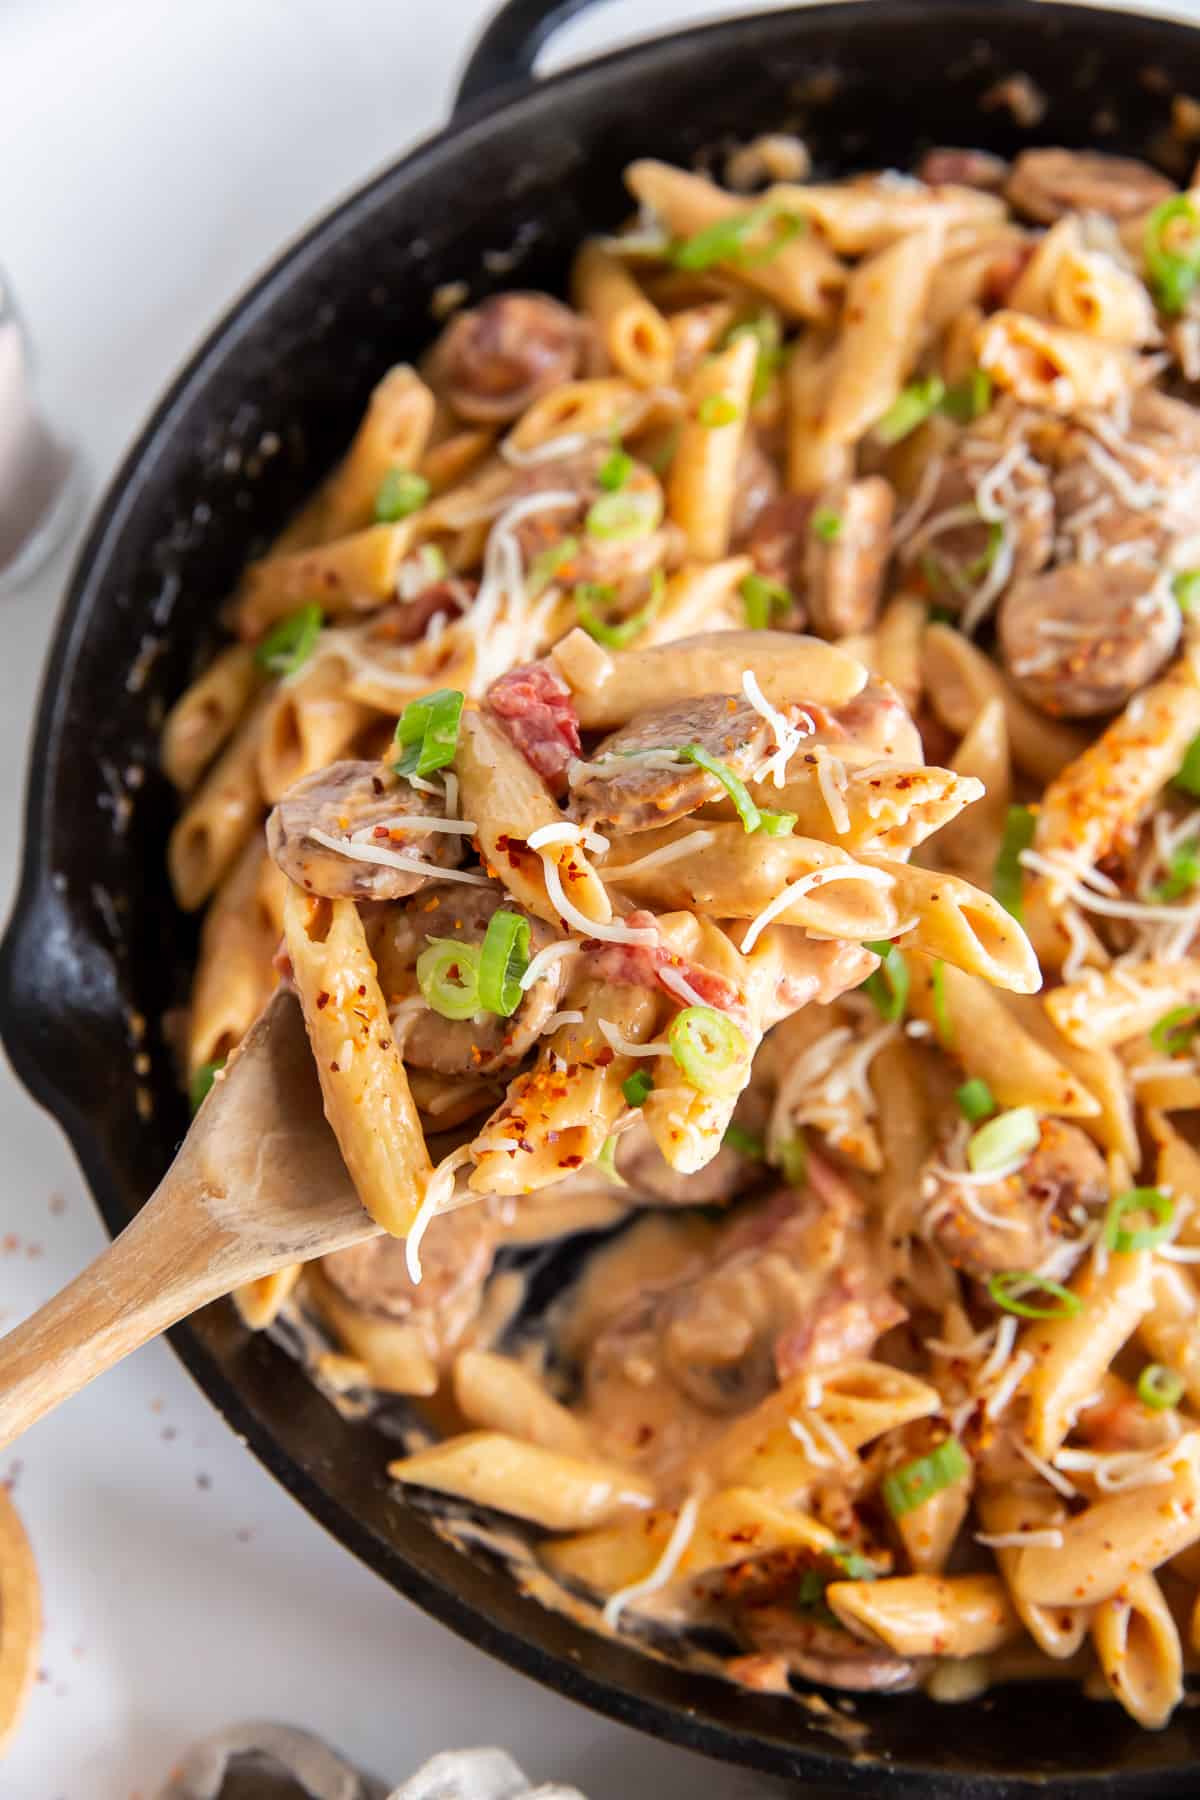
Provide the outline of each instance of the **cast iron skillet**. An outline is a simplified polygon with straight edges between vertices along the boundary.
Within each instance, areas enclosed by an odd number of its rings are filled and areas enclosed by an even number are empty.
[[[175,911],[162,870],[172,800],[154,762],[162,712],[213,648],[213,616],[238,572],[346,443],[377,374],[430,337],[429,296],[438,283],[465,279],[473,297],[507,284],[561,288],[572,247],[584,232],[622,216],[621,165],[648,153],[686,163],[769,126],[802,130],[823,167],[906,165],[929,143],[980,144],[1008,154],[1031,142],[1093,143],[1155,157],[1172,90],[1200,93],[1200,34],[1176,24],[1027,0],[881,0],[743,18],[609,56],[539,85],[530,80],[534,53],[550,30],[589,0],[509,0],[467,65],[454,124],[334,209],[234,305],[161,402],[100,506],[70,587],[48,667],[33,749],[22,888],[0,956],[0,1026],[17,1073],[66,1130],[109,1227],[116,1231],[160,1177],[187,1125],[159,1022],[185,992],[196,928]],[[343,1422],[274,1343],[245,1333],[225,1303],[171,1334],[180,1355],[233,1427],[304,1506],[388,1581],[469,1639],[568,1696],[676,1742],[752,1767],[864,1794],[900,1797],[1066,1794],[1194,1795],[1200,1785],[1200,1738],[1188,1709],[1156,1736],[1056,1688],[1008,1689],[969,1706],[937,1707],[916,1695],[860,1703],[870,1736],[858,1754],[816,1727],[800,1706],[696,1677],[594,1636],[519,1596],[498,1565],[456,1552],[384,1480],[385,1445],[370,1428]],[[1049,98],[1048,116],[1029,131],[981,100],[1000,79],[1023,70]]]

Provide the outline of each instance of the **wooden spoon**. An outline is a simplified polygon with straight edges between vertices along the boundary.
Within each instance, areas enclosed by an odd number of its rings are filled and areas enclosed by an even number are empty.
[[[275,993],[204,1102],[166,1176],[136,1217],[90,1267],[0,1342],[0,1448],[139,1346],[207,1303],[288,1264],[306,1261],[378,1234],[379,1228],[361,1206],[324,1117],[319,1085],[298,1002],[289,990]]]

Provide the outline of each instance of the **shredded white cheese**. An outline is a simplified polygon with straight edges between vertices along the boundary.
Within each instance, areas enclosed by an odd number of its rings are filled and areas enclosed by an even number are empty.
[[[704,1006],[708,1004],[679,971],[669,965],[664,965],[657,972],[659,980],[665,987],[688,1005]]]
[[[1172,1473],[1164,1459],[1172,1447],[1160,1447],[1153,1450],[1103,1453],[1065,1447],[1056,1452],[1052,1460],[1055,1468],[1066,1471],[1091,1474],[1101,1492],[1114,1493],[1171,1481]]]
[[[807,1460],[816,1468],[830,1468],[834,1466],[834,1457],[818,1446],[807,1425],[797,1419],[788,1418],[788,1429],[801,1445]]]
[[[479,874],[436,865],[414,855],[408,855],[377,844],[360,844],[348,838],[337,838],[315,827],[309,827],[302,833],[305,838],[352,860],[394,868],[401,871],[474,885],[491,886],[489,879]]]
[[[740,945],[743,954],[748,953],[763,931],[796,900],[813,890],[838,880],[857,879],[878,887],[894,885],[894,877],[887,872],[863,865],[851,864],[823,868],[812,871],[785,887],[752,921]]]
[[[581,933],[584,937],[609,942],[653,946],[660,942],[657,928],[630,927],[615,919],[608,922],[601,922],[590,919],[568,899],[564,889],[558,864],[547,850],[538,851],[542,861],[544,878],[547,894],[558,915],[567,926]]]
[[[610,1597],[603,1610],[603,1622],[610,1629],[615,1629],[622,1611],[630,1604],[648,1597],[669,1584],[681,1562],[696,1528],[701,1500],[700,1492],[693,1492],[683,1503],[660,1557],[648,1576],[619,1590]]]
[[[1065,1498],[1073,1498],[1078,1497],[1079,1489],[1072,1483],[1049,1462],[1038,1455],[1024,1443],[1018,1440],[1015,1445],[1018,1452],[1043,1479]]]
[[[658,1040],[646,1043],[640,1043],[624,1036],[615,1025],[609,1021],[601,1019],[596,1022],[601,1034],[612,1049],[622,1054],[630,1056],[673,1056],[671,1044],[666,1040]]]
[[[598,833],[585,829],[569,820],[559,823],[551,823],[537,829],[525,840],[531,850],[539,851],[548,846],[563,844],[578,844],[598,854],[609,850],[609,840]]]
[[[1063,1532],[1056,1528],[1043,1528],[996,1533],[976,1532],[973,1540],[983,1546],[995,1549],[1008,1549],[1034,1548],[1061,1549],[1064,1542]]]
[[[527,991],[535,985],[556,962],[578,955],[580,947],[576,940],[564,940],[546,946],[532,957],[519,982],[522,991]]]
[[[547,1019],[542,1029],[542,1035],[550,1035],[563,1026],[581,1024],[584,1018],[583,1012],[576,1009],[564,1009],[553,1014]]]
[[[784,714],[767,701],[753,670],[745,669],[742,676],[742,690],[750,705],[771,727],[776,748],[761,766],[758,778],[764,780],[771,776],[777,788],[784,786],[787,765],[806,736],[814,729],[811,720],[806,713],[802,719],[808,724],[808,732],[803,729],[801,724],[792,725]]]
[[[820,749],[816,752],[818,784],[836,834],[843,835],[849,831],[851,826],[851,817],[844,797],[849,777],[844,763],[830,752]]]
[[[670,843],[664,845],[631,862],[611,869],[603,867],[600,871],[602,877],[617,883],[632,874],[638,873],[667,864],[706,847],[713,842],[716,834],[710,830],[697,828]]]
[[[456,1172],[473,1160],[470,1145],[461,1145],[442,1160],[431,1172],[417,1213],[410,1226],[405,1241],[405,1254],[408,1273],[415,1286],[421,1282],[420,1244],[431,1221],[438,1212],[448,1207],[453,1198]]]

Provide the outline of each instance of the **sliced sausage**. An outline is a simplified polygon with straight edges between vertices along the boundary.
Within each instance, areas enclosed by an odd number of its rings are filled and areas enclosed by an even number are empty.
[[[918,763],[924,763],[921,739],[916,726],[898,693],[889,682],[873,679],[850,701],[833,711],[810,704],[804,709],[815,725],[814,734],[805,738],[799,757],[817,746],[853,748],[869,761],[883,756]]]
[[[1120,220],[1150,209],[1176,191],[1168,180],[1144,162],[1093,151],[1077,151],[1058,148],[1027,149],[1016,158],[1005,191],[1008,202],[1017,211],[1040,223],[1051,224],[1071,212],[1095,212]]]
[[[1004,159],[979,149],[947,147],[938,147],[927,151],[917,168],[918,178],[931,186],[951,185],[966,186],[982,191],[1000,193],[1009,174],[1009,165]]]
[[[475,308],[457,314],[447,326],[433,354],[433,363],[450,403],[462,418],[483,424],[514,419],[542,395],[575,377],[584,349],[585,331],[579,316],[548,295],[535,292],[512,292],[494,295]]]
[[[946,460],[931,496],[925,521],[900,550],[901,561],[920,570],[934,602],[957,613],[986,579],[998,550],[995,528],[978,513],[978,494],[1008,452],[1008,444],[986,432],[965,433]],[[1026,454],[999,485],[1011,543],[1011,581],[1037,572],[1049,563],[1054,547],[1054,498],[1050,469]]]
[[[839,1271],[828,1288],[806,1316],[778,1340],[775,1351],[777,1372],[781,1382],[803,1371],[833,1367],[845,1361],[867,1357],[880,1337],[908,1317],[906,1309],[887,1289],[864,1287],[860,1272],[857,1280],[849,1271]]]
[[[839,483],[825,491],[811,520],[805,551],[805,591],[812,628],[821,636],[835,638],[868,630],[874,625],[881,601],[895,502],[892,486],[881,476],[874,475],[855,481]]]
[[[312,894],[331,899],[394,900],[413,894],[441,869],[457,866],[462,860],[464,841],[461,834],[422,830],[419,824],[396,822],[443,814],[441,797],[420,792],[381,763],[344,760],[312,774],[287,791],[266,821],[269,853],[290,880]],[[429,865],[427,873],[368,859],[373,850],[384,856],[398,853]],[[347,847],[340,851],[312,835],[337,839]]]
[[[980,1280],[1005,1269],[1034,1269],[1054,1248],[1080,1232],[1073,1210],[1080,1206],[1093,1213],[1106,1205],[1109,1197],[1108,1171],[1102,1153],[1078,1126],[1051,1118],[1042,1121],[1040,1141],[1020,1171],[1002,1181],[967,1187],[946,1178],[940,1161],[927,1173],[921,1189],[928,1208],[926,1216],[934,1236],[952,1262]]]
[[[1030,702],[1052,717],[1087,718],[1114,712],[1160,672],[1176,650],[1181,630],[1181,614],[1158,568],[1132,561],[1118,563],[1073,564],[1017,582],[1004,597],[998,618],[998,638],[1002,659],[1015,684]]]
[[[734,548],[740,548],[750,537],[758,520],[768,506],[778,498],[781,486],[777,465],[765,452],[752,434],[746,434],[739,454],[735,472],[734,498],[731,525],[731,538]]]
[[[570,688],[556,670],[545,662],[515,667],[497,680],[487,694],[487,704],[512,743],[557,795],[564,791],[568,764],[579,755],[581,744],[579,725]]]
[[[623,505],[631,501],[645,508],[647,529],[610,536],[589,526],[589,512],[597,501],[614,497],[600,480],[600,472],[611,459],[611,445],[602,441],[563,457],[547,460],[520,470],[508,488],[507,501],[517,501],[542,493],[572,496],[574,504],[558,504],[530,512],[510,529],[527,572],[541,557],[549,557],[553,566],[546,578],[566,587],[585,582],[607,585],[649,575],[660,566],[673,567],[682,559],[683,539],[678,527],[661,519],[663,501],[661,484],[649,466],[635,461],[617,495]],[[561,561],[555,561],[554,551],[562,552]]]
[[[601,742],[572,784],[571,816],[584,825],[620,832],[633,832],[668,824],[723,796],[725,791],[716,777],[692,762],[668,760],[662,753],[698,745],[745,780],[762,762],[773,742],[772,726],[741,697],[710,695],[676,702],[645,712]]]
[[[507,1018],[483,1011],[468,1020],[450,1020],[429,1009],[409,1016],[396,1029],[402,1033],[405,1064],[447,1075],[488,1075],[517,1066],[540,1035],[557,1007],[563,986],[565,963],[552,963],[543,976],[525,993],[516,1011]],[[389,1005],[416,993],[415,965],[431,939],[454,940],[474,947],[482,943],[491,916],[509,900],[499,883],[490,888],[445,883],[430,885],[405,906],[389,910],[371,936],[381,988]],[[530,956],[554,940],[555,934],[541,921],[531,918]]]
[[[868,1645],[837,1625],[803,1615],[792,1605],[757,1605],[741,1609],[737,1618],[739,1632],[763,1652],[774,1652],[784,1657],[790,1672],[805,1680],[851,1692],[900,1692],[917,1686],[918,1666],[883,1647]]]
[[[440,614],[449,622],[469,609],[478,591],[478,581],[465,578],[448,578],[433,582],[422,588],[410,598],[393,602],[371,616],[366,634],[367,643],[410,644],[423,640],[431,620]]]
[[[769,502],[758,512],[744,545],[760,575],[786,589],[793,597],[793,611],[783,617],[774,612],[770,622],[777,628],[802,630],[808,617],[802,598],[807,577],[806,554],[811,522],[817,503],[814,497],[784,493]]]
[[[642,1122],[621,1133],[616,1146],[616,1168],[640,1202],[670,1206],[724,1205],[761,1180],[763,1166],[732,1148],[724,1147],[702,1170],[685,1174],[670,1168]]]

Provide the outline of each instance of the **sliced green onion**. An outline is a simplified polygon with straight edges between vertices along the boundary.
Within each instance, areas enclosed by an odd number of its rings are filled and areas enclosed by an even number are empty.
[[[1188,194],[1177,194],[1163,201],[1151,211],[1144,229],[1143,245],[1148,283],[1161,310],[1173,315],[1183,311],[1200,277],[1200,215]],[[1182,220],[1188,229],[1181,233],[1173,228]]]
[[[378,522],[396,522],[409,516],[423,506],[430,493],[430,482],[415,471],[394,467],[387,470],[380,483],[375,499],[374,512]]]
[[[307,604],[279,621],[255,649],[255,660],[259,666],[273,674],[285,677],[295,674],[309,658],[316,644],[324,619],[323,611],[317,604]]]
[[[430,543],[420,545],[416,553],[416,558],[422,566],[427,578],[431,583],[445,579],[449,571],[446,555],[440,546]]]
[[[653,1079],[647,1071],[638,1069],[622,1082],[622,1094],[628,1105],[635,1108],[642,1107],[653,1088]]]
[[[1031,1271],[1009,1270],[994,1274],[987,1282],[987,1292],[995,1304],[1002,1310],[1019,1317],[1034,1319],[1053,1319],[1074,1316],[1083,1310],[1083,1302],[1078,1296],[1060,1284]],[[1039,1305],[1025,1296],[1038,1293],[1046,1294],[1053,1305]]]
[[[1032,845],[1036,823],[1032,810],[1028,806],[1012,805],[1007,810],[1003,837],[993,870],[992,887],[993,895],[1019,923],[1023,916],[1023,871],[1020,859],[1022,853]]]
[[[730,798],[747,834],[757,831],[761,825],[762,815],[743,782],[727,764],[712,755],[699,744],[693,744],[681,748],[677,753],[680,760],[691,762],[713,776],[724,788]]]
[[[772,613],[777,610],[783,612],[790,610],[794,604],[794,597],[787,588],[756,573],[752,573],[743,578],[739,586],[739,592],[743,601],[746,626],[751,629],[769,629]]]
[[[762,1136],[747,1129],[733,1121],[726,1129],[723,1139],[723,1144],[749,1159],[762,1161],[765,1157],[765,1145]]]
[[[1200,734],[1191,741],[1186,750],[1180,768],[1173,779],[1173,786],[1193,798],[1200,798]]]
[[[883,446],[890,447],[906,437],[926,420],[942,403],[946,392],[944,382],[936,374],[910,382],[875,424],[874,435]]]
[[[941,404],[941,411],[947,416],[961,424],[970,423],[982,416],[989,409],[992,400],[993,386],[990,376],[983,369],[975,368],[959,381],[946,388]]]
[[[1190,1051],[1193,1040],[1200,1026],[1200,1006],[1186,1005],[1172,1009],[1151,1028],[1149,1035],[1152,1044],[1164,1055],[1175,1058],[1186,1056]]]
[[[459,690],[438,690],[410,703],[405,709],[396,727],[395,741],[404,753],[392,766],[401,775],[425,776],[451,763],[456,752],[464,695]]]
[[[200,1065],[191,1076],[188,1089],[190,1106],[194,1115],[213,1086],[216,1076],[226,1066],[226,1058]]]
[[[828,507],[817,507],[812,516],[811,527],[815,535],[824,543],[831,544],[839,540],[844,528],[844,520],[840,514]]]
[[[471,1019],[480,1009],[478,986],[478,949],[454,939],[433,939],[416,959],[416,975],[421,992],[430,1008],[444,1018],[455,1020]]]
[[[1114,1196],[1105,1215],[1103,1231],[1103,1240],[1108,1249],[1120,1253],[1129,1253],[1145,1249],[1152,1249],[1167,1239],[1175,1222],[1175,1204],[1170,1195],[1155,1187],[1134,1187]],[[1156,1223],[1128,1230],[1120,1222],[1131,1213],[1149,1213]]]
[[[1183,845],[1172,852],[1167,862],[1167,874],[1164,880],[1156,884],[1151,891],[1151,899],[1156,903],[1167,903],[1187,895],[1200,881],[1200,854],[1194,845]]]
[[[954,1047],[954,1027],[950,1014],[946,990],[945,963],[938,958],[930,966],[930,993],[936,1033],[942,1048],[949,1050]]]
[[[1192,569],[1179,572],[1172,579],[1172,592],[1181,610],[1186,613],[1194,610],[1200,600],[1200,569]]]
[[[660,610],[665,593],[665,580],[661,570],[655,570],[652,577],[650,596],[640,609],[616,621],[605,620],[597,610],[597,604],[607,605],[616,600],[615,590],[610,586],[591,583],[580,584],[572,591],[578,624],[596,641],[610,648],[624,648],[642,634]]]
[[[770,260],[806,228],[806,221],[798,215],[780,212],[774,203],[768,202],[743,213],[721,220],[674,244],[667,253],[667,258],[675,267],[692,272],[702,272],[721,262],[730,262],[741,267],[757,266]],[[769,228],[768,242],[757,249],[747,248],[747,240],[764,225]]]
[[[775,372],[783,360],[782,331],[778,317],[773,311],[764,310],[753,320],[740,322],[730,327],[720,341],[720,347],[725,348],[739,339],[749,336],[756,340],[759,347],[751,398],[756,406],[766,395]]]
[[[599,1169],[614,1183],[622,1187],[627,1187],[628,1183],[618,1172],[615,1159],[617,1139],[615,1134],[610,1134],[605,1140],[595,1159],[595,1166]]]
[[[826,1552],[844,1575],[850,1580],[876,1580],[879,1575],[879,1569],[874,1563],[848,1546],[842,1545],[834,1545]]]
[[[528,918],[517,912],[500,907],[490,918],[479,955],[478,978],[478,995],[481,1008],[502,1017],[508,1017],[516,1011],[522,1000],[521,978],[530,964],[530,926]]]
[[[797,813],[776,811],[759,808],[759,822],[757,830],[764,835],[774,837],[790,835],[794,830],[798,817]]]
[[[774,1160],[788,1186],[799,1189],[806,1185],[808,1161],[807,1143],[802,1133],[780,1143],[776,1150]]]
[[[545,590],[561,570],[577,556],[580,548],[578,539],[573,536],[568,536],[541,550],[531,559],[526,575],[526,589],[530,598],[535,598]]]
[[[665,434],[656,448],[649,452],[643,450],[643,459],[652,472],[660,477],[665,474],[670,467],[678,448],[682,426],[676,421]]]
[[[910,976],[906,959],[893,943],[886,941],[866,942],[864,947],[881,957],[881,966],[864,981],[862,987],[884,1020],[894,1022],[903,1017],[906,1008],[910,985]]]
[[[969,1474],[971,1466],[970,1459],[957,1438],[948,1437],[926,1455],[917,1458],[888,1473],[882,1480],[881,1493],[888,1510],[894,1518],[900,1518],[924,1504],[945,1489]]]
[[[672,1020],[667,1036],[673,1058],[689,1084],[704,1093],[728,1093],[740,1087],[749,1052],[745,1036],[728,1015],[706,1005],[685,1007]]]
[[[969,1169],[975,1173],[992,1173],[1028,1155],[1040,1143],[1041,1129],[1039,1114],[1032,1106],[1022,1106],[999,1114],[977,1129],[967,1142],[965,1154]]]
[[[928,609],[928,622],[934,624],[956,625],[958,615],[950,608],[940,605],[934,605]]]
[[[720,394],[711,394],[704,397],[699,404],[697,415],[700,424],[709,429],[720,428],[734,423],[740,418],[740,411],[736,404],[729,396]]]
[[[1001,521],[989,521],[986,548],[964,568],[963,575],[966,584],[979,582],[990,570],[1005,537],[1005,527]]]
[[[960,1110],[966,1120],[974,1125],[990,1117],[996,1111],[996,1103],[990,1087],[982,1078],[974,1077],[964,1083],[955,1090],[955,1097]]]
[[[1140,1374],[1136,1388],[1137,1395],[1142,1404],[1154,1411],[1165,1410],[1177,1406],[1185,1391],[1185,1383],[1181,1376],[1175,1371],[1162,1364],[1154,1363],[1146,1366]]]
[[[651,534],[659,524],[662,511],[662,494],[656,489],[624,490],[603,494],[589,508],[585,523],[586,533],[595,538],[606,541],[622,541],[642,538]]]
[[[600,468],[597,477],[600,486],[610,492],[619,490],[625,486],[633,472],[634,460],[620,445],[616,445]]]

